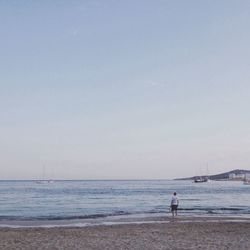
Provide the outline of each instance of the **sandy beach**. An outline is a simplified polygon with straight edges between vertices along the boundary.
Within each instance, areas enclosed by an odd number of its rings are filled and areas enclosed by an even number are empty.
[[[178,250],[183,249],[230,249],[234,250],[239,249],[250,249],[250,225],[249,221],[229,221],[221,219],[215,220],[204,219],[200,220],[196,218],[191,220],[183,220],[179,219],[165,223],[160,221],[156,223],[130,224],[83,227],[31,228],[20,228],[16,229],[10,228],[4,228],[0,229],[0,249],[37,249],[105,249],[109,250],[122,249],[174,249]]]

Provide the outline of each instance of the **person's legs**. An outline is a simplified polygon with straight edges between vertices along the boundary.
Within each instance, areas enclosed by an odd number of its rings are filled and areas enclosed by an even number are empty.
[[[177,207],[179,206],[175,205],[172,205],[171,209],[172,207],[172,213],[173,217],[176,216],[177,216]]]
[[[172,217],[174,217],[175,211],[174,210],[174,206],[172,204],[171,207]]]
[[[176,209],[176,211],[175,212],[177,217],[178,206],[177,204]]]

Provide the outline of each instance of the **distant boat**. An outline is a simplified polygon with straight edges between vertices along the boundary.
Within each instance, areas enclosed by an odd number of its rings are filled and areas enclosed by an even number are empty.
[[[208,163],[207,165],[207,175],[205,176],[195,176],[194,178],[194,182],[197,183],[202,183],[210,181],[209,180],[208,167]]]
[[[199,177],[195,177],[194,180],[195,183],[199,183],[208,182],[209,181],[208,177],[204,177],[198,176]]]
[[[36,183],[39,184],[47,184],[52,183],[55,181],[53,180],[37,180]]]
[[[243,183],[245,185],[250,185],[250,175],[249,174],[245,174],[245,177]]]
[[[43,175],[42,179],[35,181],[37,184],[49,184],[55,182],[51,179],[45,179],[45,166],[43,166]]]

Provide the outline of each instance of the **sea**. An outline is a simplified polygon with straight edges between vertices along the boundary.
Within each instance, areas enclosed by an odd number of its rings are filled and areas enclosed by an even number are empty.
[[[171,216],[170,207],[170,202],[173,192],[177,192],[179,199],[179,216],[184,217],[204,216],[221,217],[231,217],[250,218],[250,185],[243,185],[243,183],[238,181],[212,181],[205,183],[195,183],[191,181],[163,180],[84,180],[80,181],[55,181],[51,182],[21,181],[0,181],[0,227],[10,226],[14,227],[25,226],[67,226],[77,225],[81,226],[92,225],[123,221],[135,221],[139,218],[151,218]]]

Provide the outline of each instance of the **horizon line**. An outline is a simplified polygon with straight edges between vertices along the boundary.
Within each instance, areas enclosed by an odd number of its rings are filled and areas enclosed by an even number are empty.
[[[145,179],[134,179],[130,178],[132,179],[0,179],[0,181],[153,181],[153,180],[157,181],[172,180],[176,180],[174,179],[161,178]]]

